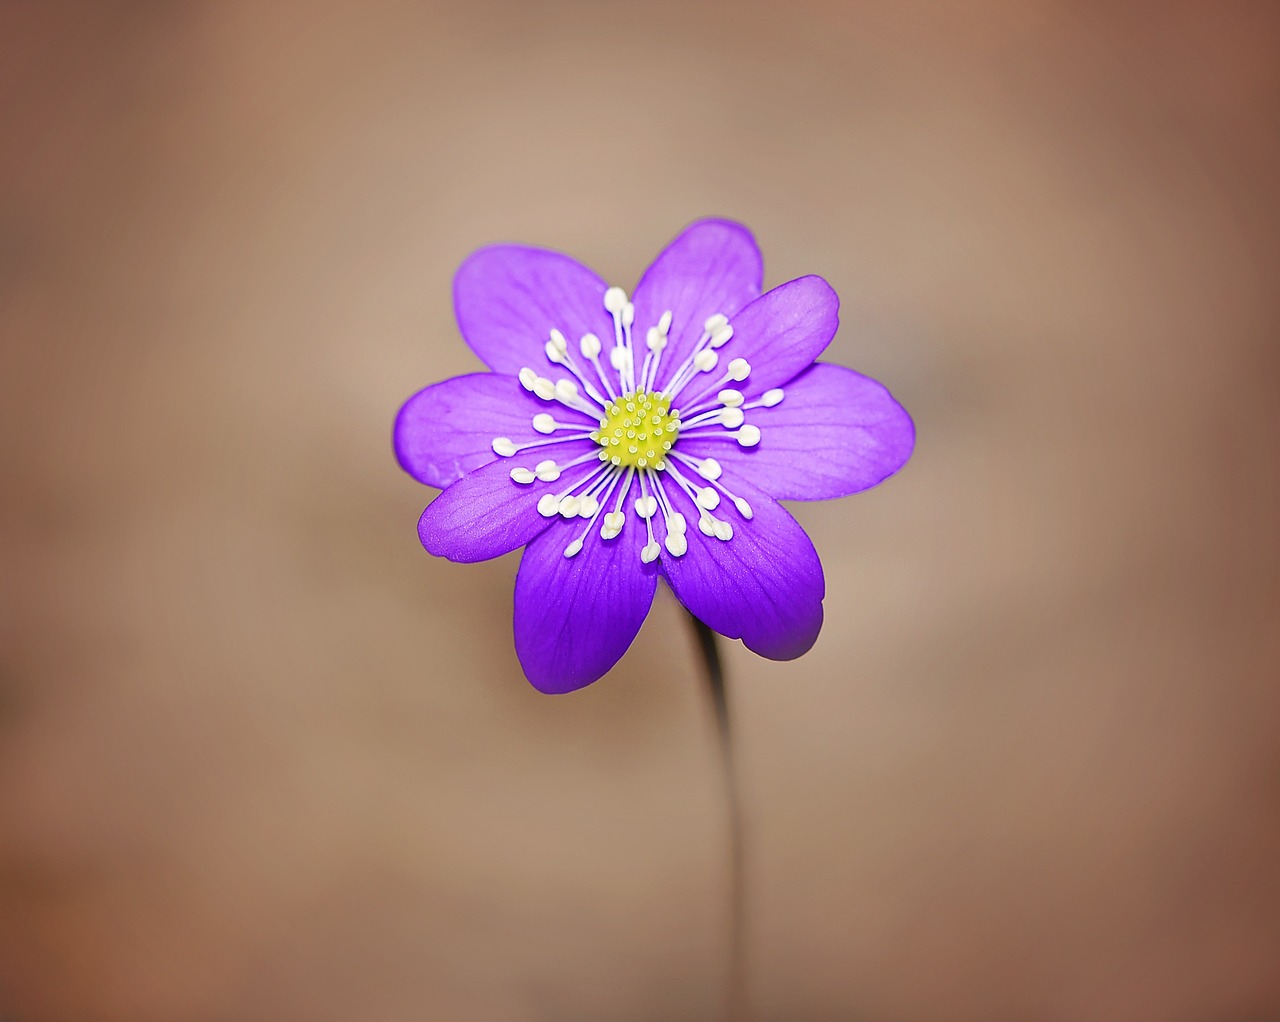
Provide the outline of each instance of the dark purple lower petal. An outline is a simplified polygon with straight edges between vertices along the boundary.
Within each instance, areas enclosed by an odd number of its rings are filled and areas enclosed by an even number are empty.
[[[591,469],[589,465],[576,466],[554,483],[517,484],[510,477],[511,468],[533,459],[503,458],[482,466],[444,489],[421,515],[418,528],[420,540],[428,552],[459,562],[475,562],[499,556],[524,545],[547,528],[550,520],[537,513],[537,501],[542,494],[564,488],[575,478],[584,477]]]
[[[748,521],[727,501],[715,513],[733,526],[733,537],[726,541],[704,535],[697,526],[698,514],[692,502],[669,484],[665,488],[678,509],[688,517],[687,552],[678,558],[664,550],[661,557],[662,571],[682,605],[712,629],[731,638],[740,638],[749,649],[772,660],[791,660],[803,654],[813,645],[822,626],[825,585],[821,565],[812,543],[797,522],[776,501],[749,485],[740,485],[735,492],[749,502],[754,516]]]
[[[531,423],[534,415],[551,411],[560,422],[582,421],[584,430],[592,428],[596,423],[563,406],[542,401],[524,389],[516,377],[486,372],[452,378],[427,388],[412,396],[402,407],[394,424],[393,439],[397,458],[406,472],[427,485],[443,488],[497,457],[491,445],[494,438],[506,437],[518,442],[547,439],[534,432]]]
[[[558,520],[527,545],[516,580],[514,606],[515,648],[527,678],[543,693],[556,694],[577,690],[599,679],[622,657],[636,636],[650,608],[656,587],[656,564],[643,564],[639,556],[646,537],[643,523],[630,513],[621,534],[609,541],[599,537],[600,520],[591,527],[583,549],[572,558],[563,556],[565,548],[589,528],[585,519]]]
[[[679,444],[681,453],[718,459],[724,469],[723,483],[731,489],[742,479],[781,499],[816,500],[845,496],[875,486],[904,466],[913,451],[915,431],[911,418],[881,383],[841,366],[820,364],[810,367],[783,387],[783,401],[772,408],[761,407],[748,410],[745,419],[759,428],[762,437],[756,447],[742,448],[732,439],[690,439]]]

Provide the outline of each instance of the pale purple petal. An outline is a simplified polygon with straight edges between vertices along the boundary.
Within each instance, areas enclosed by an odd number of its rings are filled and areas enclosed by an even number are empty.
[[[453,378],[429,387],[412,396],[399,411],[393,433],[395,451],[402,468],[420,482],[443,489],[469,472],[496,459],[491,441],[503,436],[518,443],[548,439],[532,430],[532,418],[539,413],[551,413],[560,423],[581,422],[586,430],[594,427],[597,422],[559,404],[544,402],[525,390],[515,377],[485,372]],[[543,456],[552,458],[558,446]]]
[[[546,528],[550,520],[539,514],[535,505],[542,494],[567,488],[573,480],[585,477],[593,468],[588,465],[574,466],[553,483],[518,484],[509,475],[513,467],[534,462],[531,456],[498,459],[471,472],[445,489],[426,508],[419,520],[419,537],[424,547],[433,554],[460,562],[481,561],[502,555],[523,545]]]
[[[649,610],[656,587],[656,564],[643,564],[639,556],[647,537],[642,522],[629,513],[622,533],[607,542],[599,537],[600,520],[590,527],[584,519],[558,520],[526,547],[515,585],[514,626],[516,650],[526,676],[542,693],[556,694],[576,690],[600,678],[622,657],[638,633]],[[584,547],[572,558],[563,556],[565,548],[587,530]]]
[[[552,328],[560,330],[571,343],[573,352],[582,335],[593,332],[608,344],[613,335],[613,320],[602,304],[607,285],[597,274],[565,255],[553,251],[513,245],[495,245],[477,251],[460,266],[453,283],[455,314],[464,339],[481,360],[496,372],[514,374],[527,365],[543,373],[552,368],[543,351]]]
[[[724,220],[701,220],[690,225],[670,243],[644,273],[632,297],[636,309],[634,342],[641,358],[646,351],[644,344],[648,328],[657,325],[664,312],[672,312],[668,346],[662,356],[659,384],[665,384],[702,335],[704,322],[716,312],[730,317],[760,295],[763,276],[762,256],[751,233],[739,224]]]
[[[817,363],[783,386],[783,400],[775,406],[747,409],[746,420],[759,428],[761,436],[758,445],[744,449],[731,439],[682,439],[679,452],[699,458],[714,457],[724,467],[723,483],[731,488],[742,479],[781,499],[814,500],[841,497],[875,486],[900,469],[911,455],[914,444],[914,425],[909,415],[881,383],[841,366]]]
[[[712,629],[731,638],[740,638],[750,650],[774,660],[789,660],[800,656],[812,646],[821,628],[825,585],[821,565],[813,545],[798,523],[775,501],[750,485],[740,485],[735,492],[749,503],[754,518],[747,520],[727,501],[714,513],[732,525],[733,537],[726,541],[704,535],[697,526],[698,514],[692,502],[668,483],[664,488],[688,520],[686,554],[675,558],[664,549],[661,558],[662,571],[682,604]]]
[[[713,394],[722,386],[733,386],[750,397],[787,382],[816,360],[834,336],[839,324],[839,299],[828,283],[819,276],[806,276],[774,288],[731,317],[733,339],[719,350],[719,364],[716,371],[701,375],[681,393],[677,404],[688,407],[707,394]],[[746,381],[716,384],[732,361],[740,358],[750,363],[750,374]]]

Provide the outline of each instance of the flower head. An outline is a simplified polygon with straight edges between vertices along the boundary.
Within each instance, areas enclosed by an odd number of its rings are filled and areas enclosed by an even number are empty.
[[[569,692],[597,680],[617,662],[640,630],[662,576],[685,607],[709,627],[772,659],[791,659],[810,649],[821,627],[824,578],[815,547],[778,499],[811,500],[844,496],[875,485],[902,467],[913,449],[914,429],[909,416],[880,383],[840,366],[815,362],[838,329],[838,296],[819,276],[801,277],[761,295],[762,259],[750,232],[735,223],[707,219],[689,226],[656,258],[630,296],[567,256],[542,249],[505,245],[483,248],[464,261],[454,280],[455,313],[464,339],[491,371],[457,377],[421,390],[406,402],[395,421],[394,441],[400,465],[420,482],[443,489],[419,519],[420,541],[431,553],[461,562],[485,560],[525,546],[515,585],[514,624],[516,650],[528,679],[544,692]]]

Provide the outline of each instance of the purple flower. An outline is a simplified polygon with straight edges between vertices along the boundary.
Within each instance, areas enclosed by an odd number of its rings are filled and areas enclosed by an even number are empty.
[[[394,425],[398,461],[416,480],[444,489],[419,518],[419,537],[429,552],[457,562],[480,561],[526,546],[514,587],[515,648],[529,681],[545,693],[568,693],[598,679],[616,663],[641,629],[661,575],[684,606],[706,625],[770,659],[789,660],[810,649],[821,627],[825,579],[810,539],[778,501],[841,497],[874,486],[902,467],[914,447],[913,421],[882,385],[845,367],[815,362],[837,331],[839,299],[824,279],[807,275],[762,294],[762,258],[750,232],[731,221],[705,220],[689,226],[649,266],[631,297],[572,259],[557,252],[505,244],[480,249],[463,263],[454,280],[455,311],[464,339],[490,370],[431,385],[407,400]]]

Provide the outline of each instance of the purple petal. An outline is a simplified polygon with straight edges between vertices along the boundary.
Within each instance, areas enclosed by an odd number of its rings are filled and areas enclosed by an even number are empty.
[[[822,604],[825,587],[821,565],[812,543],[797,522],[777,502],[749,485],[739,485],[734,491],[749,503],[754,516],[748,521],[726,500],[715,513],[733,526],[733,537],[727,541],[705,536],[697,526],[698,515],[692,501],[670,484],[664,486],[676,507],[688,518],[687,550],[682,557],[673,557],[664,549],[661,559],[662,571],[682,605],[712,629],[731,638],[740,638],[749,649],[772,660],[791,660],[806,652],[817,638],[823,619]]]
[[[687,455],[716,458],[724,468],[723,483],[731,489],[742,479],[780,499],[819,500],[845,496],[877,485],[905,465],[913,450],[915,433],[911,418],[881,383],[841,366],[817,363],[786,384],[781,404],[747,410],[745,419],[758,427],[762,436],[757,446],[741,449],[733,439],[688,439],[679,442],[679,450]]]
[[[588,332],[596,334],[608,343],[613,334],[613,321],[602,303],[607,284],[592,271],[561,253],[530,247],[499,245],[481,249],[464,261],[454,278],[454,311],[464,339],[482,361],[497,372],[514,374],[527,365],[542,371],[549,366],[543,350],[553,328],[559,329],[572,344]]]
[[[721,386],[734,386],[750,398],[785,383],[814,362],[831,341],[838,327],[839,298],[828,283],[820,277],[811,275],[794,280],[771,290],[731,317],[734,338],[719,351],[719,369],[694,381],[680,395],[679,406],[689,407],[705,394],[712,394]],[[751,366],[748,379],[740,383],[716,384],[730,363],[737,358],[744,358]]]
[[[647,536],[642,522],[629,512],[623,531],[608,542],[599,538],[600,519],[590,527],[584,519],[558,520],[527,546],[517,575],[514,603],[514,629],[517,654],[529,681],[542,692],[552,694],[571,692],[598,680],[622,657],[639,631],[651,605],[656,586],[656,564],[644,564],[639,557]],[[582,550],[570,559],[563,550],[586,530],[588,538]]]
[[[433,554],[460,562],[474,562],[499,556],[524,545],[547,528],[550,520],[539,514],[536,507],[540,495],[565,489],[575,478],[584,478],[593,468],[588,465],[575,466],[553,483],[518,484],[509,477],[512,468],[534,460],[531,456],[498,459],[471,472],[445,489],[426,508],[419,520],[419,537],[424,547]]]
[[[641,353],[648,328],[657,324],[664,312],[672,312],[669,343],[661,358],[665,371],[658,376],[664,385],[703,333],[703,323],[716,312],[730,317],[760,295],[763,276],[762,257],[753,237],[745,227],[726,220],[705,220],[692,223],[663,250],[641,278],[632,298],[636,309],[634,341]]]
[[[396,456],[406,472],[427,485],[443,488],[497,457],[491,446],[496,437],[507,437],[519,443],[544,439],[531,428],[533,415],[549,411],[561,422],[582,421],[586,429],[596,424],[564,406],[545,402],[526,391],[515,377],[487,372],[458,377],[435,384],[413,395],[402,407],[395,422],[393,436]]]

